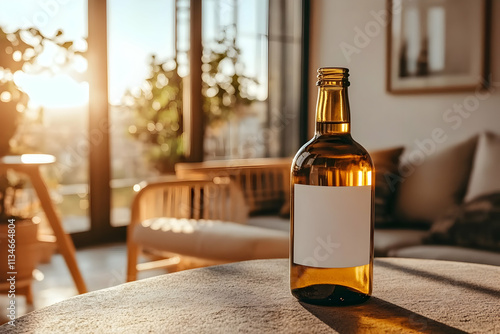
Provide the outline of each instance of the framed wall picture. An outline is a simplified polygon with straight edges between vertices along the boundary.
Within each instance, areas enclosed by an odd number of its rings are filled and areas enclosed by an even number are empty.
[[[387,4],[389,23],[387,31],[387,90],[392,93],[411,93],[461,91],[480,89],[488,86],[489,76],[489,43],[491,0],[388,0]]]

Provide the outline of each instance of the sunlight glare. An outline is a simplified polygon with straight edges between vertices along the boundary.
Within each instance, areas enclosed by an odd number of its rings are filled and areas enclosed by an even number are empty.
[[[23,53],[22,55],[21,51],[18,50],[14,52],[12,56],[13,60],[17,62],[21,61],[22,59]]]
[[[357,186],[362,186],[363,184],[363,171],[358,171],[357,184],[358,182]]]
[[[73,62],[73,66],[75,70],[79,73],[83,73],[87,70],[88,66],[88,62],[87,61],[84,57],[78,55],[74,57]]]
[[[10,92],[6,91],[5,91],[0,94],[0,101],[3,102],[8,102],[11,100],[11,96],[12,97]]]
[[[17,71],[14,76],[15,83],[21,87],[30,97],[30,103],[48,108],[66,108],[86,105],[89,100],[89,86],[87,82],[83,82],[79,83],[66,74],[60,74],[53,76],[47,74],[31,75]]]
[[[43,272],[38,269],[34,269],[32,273],[33,278],[37,281],[39,281],[39,282],[44,280],[45,276],[44,276]]]
[[[21,155],[21,162],[25,164],[42,164],[51,163],[55,162],[55,157],[51,155],[45,154],[25,154]]]

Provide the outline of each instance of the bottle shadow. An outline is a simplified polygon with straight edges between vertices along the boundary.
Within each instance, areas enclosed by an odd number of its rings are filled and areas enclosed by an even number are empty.
[[[340,333],[448,333],[467,333],[461,330],[431,319],[396,305],[375,297],[371,297],[368,301],[362,304],[354,306],[336,307],[328,307],[312,305],[301,302],[300,303],[307,311],[334,330]]]

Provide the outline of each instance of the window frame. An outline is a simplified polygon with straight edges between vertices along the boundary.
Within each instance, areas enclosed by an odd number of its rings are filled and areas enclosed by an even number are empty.
[[[88,50],[87,54],[89,79],[89,134],[98,133],[102,136],[102,140],[89,145],[89,168],[90,230],[70,234],[76,247],[80,247],[110,242],[124,241],[126,237],[127,226],[111,226],[111,163],[109,129],[111,125],[109,117],[108,104],[107,35],[107,0],[88,0]],[[187,119],[191,120],[186,128],[189,140],[188,161],[194,162],[203,161],[203,125],[201,121],[193,122],[192,120],[202,120],[201,69],[202,39],[201,29],[202,25],[202,0],[191,0],[190,15],[195,20],[190,20],[190,63],[189,92],[190,100]],[[301,74],[299,120],[299,138],[301,143],[307,141],[308,131],[308,77],[310,0],[301,0],[302,10]]]

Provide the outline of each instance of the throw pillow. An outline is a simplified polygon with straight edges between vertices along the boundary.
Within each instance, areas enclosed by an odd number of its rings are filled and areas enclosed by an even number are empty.
[[[395,195],[395,189],[391,184],[391,178],[398,173],[399,160],[404,148],[402,147],[388,149],[375,151],[370,153],[375,169],[375,194],[374,205],[375,215],[374,222],[376,227],[388,227],[392,226],[394,221],[392,213]]]
[[[445,215],[437,220],[431,228],[429,237],[425,241],[426,243],[439,244],[444,244],[485,249],[489,250],[500,251],[500,192],[492,194],[484,195],[454,208]]]
[[[480,196],[496,192],[500,192],[500,179],[499,175],[500,167],[500,137],[491,133],[482,133],[479,138],[476,151],[474,158],[472,170],[465,199],[465,201],[469,201]]]
[[[422,161],[416,160],[418,148],[408,153],[409,161],[400,167],[401,177],[396,201],[395,214],[398,221],[411,224],[430,227],[431,223],[456,204],[461,203],[466,190],[467,184],[472,166],[472,160],[477,141],[477,136],[432,154]],[[420,155],[424,154],[421,149]]]

